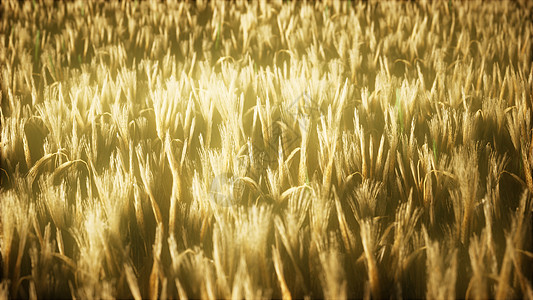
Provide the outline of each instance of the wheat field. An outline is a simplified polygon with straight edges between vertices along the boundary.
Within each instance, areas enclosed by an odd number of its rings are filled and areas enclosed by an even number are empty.
[[[533,6],[531,1],[364,1],[97,1],[7,0],[0,3],[0,299],[13,298],[141,299],[196,298],[208,299],[325,298],[533,299],[533,68]]]

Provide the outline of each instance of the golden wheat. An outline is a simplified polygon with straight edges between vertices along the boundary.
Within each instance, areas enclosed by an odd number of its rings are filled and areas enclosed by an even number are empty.
[[[0,251],[0,298],[225,298],[343,298],[533,298],[532,196],[533,192],[533,88],[532,5],[530,1],[499,2],[413,1],[232,1],[90,1],[10,0],[0,3]]]

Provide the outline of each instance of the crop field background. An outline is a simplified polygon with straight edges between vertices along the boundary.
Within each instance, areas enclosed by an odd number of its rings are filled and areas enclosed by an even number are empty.
[[[0,298],[233,298],[376,298],[484,299],[533,298],[533,129],[532,1],[400,1],[396,2],[324,1],[169,1],[31,1],[1,1],[0,17]]]

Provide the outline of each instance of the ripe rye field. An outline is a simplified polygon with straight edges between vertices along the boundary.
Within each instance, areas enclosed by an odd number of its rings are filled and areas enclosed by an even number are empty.
[[[310,1],[258,1],[209,2],[4,0],[0,6],[0,298],[107,298],[328,298],[533,299],[533,30],[532,1],[412,1],[408,2]]]

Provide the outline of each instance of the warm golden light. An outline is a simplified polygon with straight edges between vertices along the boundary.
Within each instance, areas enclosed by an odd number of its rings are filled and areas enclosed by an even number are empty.
[[[0,298],[185,298],[234,299],[285,298],[419,298],[442,299],[533,298],[532,170],[533,166],[533,136],[532,1],[208,1],[99,1],[3,0],[0,11]]]

